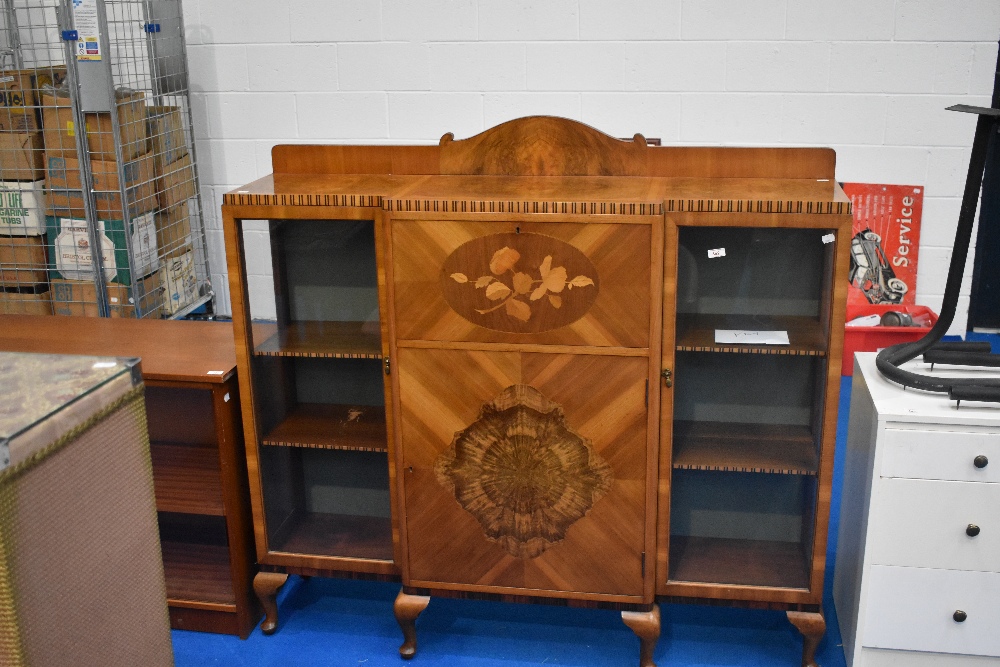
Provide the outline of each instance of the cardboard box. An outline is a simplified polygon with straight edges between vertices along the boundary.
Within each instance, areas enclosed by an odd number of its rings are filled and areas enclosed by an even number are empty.
[[[52,315],[51,295],[48,284],[43,284],[27,290],[6,288],[0,288],[0,314]]]
[[[96,286],[92,281],[83,280],[53,279],[51,283],[52,310],[55,315],[98,317]],[[160,272],[158,271],[136,283],[139,292],[140,316],[150,318],[161,318],[163,313],[163,298]],[[106,292],[110,308],[110,317],[132,318],[137,316],[130,288],[124,285],[109,283]]]
[[[76,132],[76,125],[69,95],[58,96],[44,91],[41,95],[43,134],[43,142],[45,150],[46,158],[56,156],[76,159],[77,155]]]
[[[0,285],[7,287],[19,287],[39,284],[47,282],[47,269],[46,242],[44,237],[36,236],[0,236]]]
[[[183,255],[167,261],[163,269],[165,290],[164,299],[164,311],[169,315],[175,313],[195,301],[198,297],[198,282],[193,259],[194,251],[188,251]]]
[[[44,145],[48,157],[77,158],[76,141],[77,131],[70,98],[43,92],[41,96]],[[136,91],[119,90],[116,94],[118,123],[123,159],[129,161],[147,152],[147,144],[144,93]],[[86,117],[88,150],[93,158],[110,161],[116,161],[114,135],[110,113],[87,113]]]
[[[60,86],[66,78],[66,68],[61,66],[29,69],[0,71],[0,131],[5,132],[32,133],[41,129],[39,109],[40,93],[43,86]]]
[[[40,132],[27,134],[0,132],[0,181],[16,181],[21,180],[32,181],[44,179],[45,163],[42,136]]]
[[[121,220],[99,221],[102,259],[106,280],[129,286],[134,278],[146,276],[159,269],[159,262],[153,212],[148,212],[131,219],[128,228],[133,250],[133,261],[130,267],[126,238],[125,223]],[[46,216],[48,234],[49,252],[54,266],[50,274],[53,279],[94,280],[92,251],[86,220],[66,215]]]
[[[157,185],[157,196],[160,208],[165,209],[185,201],[196,194],[194,170],[190,155],[186,155],[175,162],[162,167],[162,174],[158,174]]]
[[[151,151],[161,165],[172,164],[189,153],[185,137],[182,115],[179,107],[169,106],[150,106],[146,108],[147,118],[147,133],[150,139]]]
[[[48,210],[67,209],[76,217],[83,217],[85,213],[79,160],[57,155],[52,156],[46,155],[46,183],[49,193]],[[155,194],[154,163],[152,154],[148,153],[134,160],[126,162],[123,166],[127,189],[126,193],[129,215],[133,217],[156,208],[157,200]],[[91,163],[95,201],[98,215],[110,218],[120,218],[124,216],[119,183],[118,164],[113,161],[98,160],[91,157]]]
[[[0,72],[0,131],[7,132],[33,132],[39,129],[37,102],[33,85],[33,70],[8,70]]]
[[[158,249],[162,257],[169,259],[180,256],[193,249],[188,204],[184,202],[175,206],[156,212],[155,219]]]
[[[129,161],[147,152],[148,148],[146,120],[146,106],[144,92],[119,88],[116,92],[116,105],[123,159]],[[88,149],[92,157],[112,161],[116,161],[115,138],[110,113],[86,113]]]
[[[7,132],[29,133],[38,131],[41,127],[38,105],[42,86],[60,86],[66,78],[66,67],[45,67],[41,68],[0,71],[0,131]]]
[[[0,182],[0,235],[35,236],[44,234],[46,230],[44,215],[45,202],[43,189],[44,181],[40,180],[33,182]]]

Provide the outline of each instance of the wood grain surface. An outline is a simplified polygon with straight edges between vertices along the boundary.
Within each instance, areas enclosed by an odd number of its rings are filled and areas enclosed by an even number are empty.
[[[411,580],[417,585],[463,583],[484,591],[511,588],[642,596],[644,580],[642,558],[645,522],[653,517],[645,510],[646,474],[646,359],[600,356],[403,349],[399,355],[403,487],[405,498],[405,524]],[[453,490],[441,484],[434,472],[438,459],[460,432],[479,419],[484,406],[512,385],[529,385],[560,407],[566,423],[587,440],[611,470],[611,484],[605,496],[567,530],[564,537],[533,558],[512,556],[500,543],[488,537],[483,525],[457,501]]]
[[[410,220],[393,217],[391,224],[396,335],[398,339],[586,345],[614,347],[649,347],[650,281],[649,249],[652,232],[648,224],[614,224],[559,222],[542,223],[488,222],[473,220]],[[531,297],[541,283],[541,269],[545,257],[551,257],[549,270],[563,266],[566,280],[593,281],[575,288],[563,282],[558,293],[551,291],[532,302]],[[497,265],[492,256],[506,247],[517,252],[517,263]],[[508,299],[518,301],[524,313],[493,309]],[[528,283],[520,295],[515,281],[519,272]],[[490,289],[506,287],[503,297],[491,300]],[[453,275],[463,268],[467,283],[457,283]],[[461,253],[471,242],[479,255]],[[490,284],[477,288],[478,280],[489,278]],[[561,307],[555,307],[549,296],[557,296]],[[562,316],[564,306],[573,317]]]

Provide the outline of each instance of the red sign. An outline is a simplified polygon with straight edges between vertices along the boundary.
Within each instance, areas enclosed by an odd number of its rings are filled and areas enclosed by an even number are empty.
[[[913,304],[915,299],[920,222],[922,213],[923,188],[919,186],[845,183],[841,185],[852,203],[854,221],[849,278],[852,286],[848,293],[848,304]]]

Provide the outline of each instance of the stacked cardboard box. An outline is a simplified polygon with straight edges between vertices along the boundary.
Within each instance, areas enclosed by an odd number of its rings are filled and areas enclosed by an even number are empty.
[[[69,94],[61,90],[47,89],[41,92],[42,119],[45,150],[47,157],[77,158],[76,136],[76,125]],[[119,138],[123,159],[132,160],[148,151],[145,115],[145,93],[120,88],[116,93],[116,114],[119,127]],[[89,113],[85,116],[88,150],[92,157],[103,160],[113,161],[117,158],[112,118],[110,113]]]
[[[95,284],[91,281],[63,279],[52,279],[52,310],[57,315],[98,317],[96,289]],[[161,275],[162,271],[157,271],[139,280],[135,287],[139,294],[140,316],[147,318],[161,318],[164,311],[164,300]],[[111,317],[136,318],[135,302],[131,294],[131,287],[110,282],[107,286],[107,300],[109,304]]]
[[[107,298],[113,318],[136,316],[133,289],[139,294],[139,316],[160,317],[163,310],[163,291],[154,220],[157,198],[153,160],[147,136],[145,99],[142,93],[123,89],[116,92],[116,112],[119,134],[115,137],[111,113],[86,114],[87,145],[95,210],[99,217],[97,233],[107,289]],[[48,89],[43,96],[43,130],[45,150],[46,200],[46,226],[51,266],[52,301],[55,314],[96,316],[98,312],[90,230],[85,215],[83,184],[70,98]],[[123,163],[120,168],[116,158],[116,142],[120,147]],[[122,198],[121,176],[125,179],[124,202]]]
[[[194,252],[189,250],[183,254],[167,261],[163,269],[164,276],[163,278],[165,291],[164,298],[164,309],[167,314],[174,314],[198,298],[198,283],[193,258]]]
[[[0,72],[0,313],[52,314],[47,271],[47,251],[43,188],[44,182],[44,156],[37,91],[44,85],[58,84],[65,76],[65,68],[43,68]]]
[[[147,128],[150,140],[156,178],[156,189],[159,211],[156,216],[158,244],[165,258],[170,259],[182,257],[193,248],[191,237],[190,219],[187,201],[196,195],[194,168],[188,149],[180,107],[162,106],[147,107]]]
[[[49,289],[47,273],[47,248],[45,235],[0,235],[0,303],[0,312],[9,313],[28,312],[38,314],[51,312],[49,305]]]
[[[98,215],[113,219],[121,219],[126,207],[131,218],[155,209],[157,202],[155,189],[153,157],[148,153],[124,164],[122,169],[126,182],[126,201],[122,202],[118,164],[114,161],[98,160],[92,154],[90,161],[95,204]],[[79,159],[59,156],[46,156],[46,183],[48,191],[48,208],[53,214],[58,211],[83,217],[85,212]]]

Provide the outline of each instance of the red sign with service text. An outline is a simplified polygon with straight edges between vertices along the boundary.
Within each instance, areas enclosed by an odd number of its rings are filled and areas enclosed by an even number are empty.
[[[854,223],[851,250],[849,278],[852,286],[848,293],[848,304],[913,304],[915,299],[920,222],[922,213],[923,186],[913,186],[855,183],[843,183],[842,187],[852,202]]]

